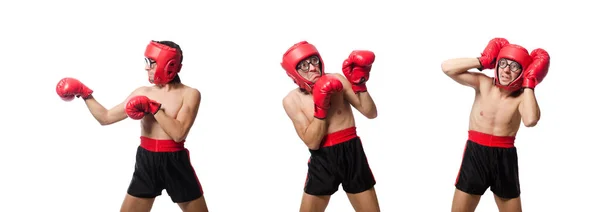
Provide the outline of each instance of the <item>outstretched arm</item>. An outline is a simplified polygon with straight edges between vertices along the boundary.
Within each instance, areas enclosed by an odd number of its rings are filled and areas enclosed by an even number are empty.
[[[139,87],[130,94],[124,101],[119,104],[108,110],[102,105],[91,95],[84,100],[90,112],[93,116],[100,124],[104,126],[113,124],[121,121],[127,118],[127,114],[125,112],[125,105],[128,100],[133,96],[139,94],[143,87]]]
[[[196,119],[200,104],[201,100],[201,96],[200,92],[196,89],[192,89],[185,94],[182,107],[178,113],[176,119],[168,116],[163,110],[159,110],[154,116],[157,121],[161,127],[174,141],[179,142],[184,140],[187,136]]]

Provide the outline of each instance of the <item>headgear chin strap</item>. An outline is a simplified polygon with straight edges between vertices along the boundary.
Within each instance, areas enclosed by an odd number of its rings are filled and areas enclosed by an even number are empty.
[[[523,79],[523,75],[525,71],[530,64],[532,59],[528,52],[524,47],[518,45],[512,44],[503,47],[500,51],[496,60],[496,68],[494,72],[494,84],[501,88],[512,92],[518,90],[522,88]],[[507,85],[501,85],[499,78],[500,78],[498,68],[499,70],[499,61],[504,58],[515,61],[521,66],[521,72],[517,78]]]
[[[156,70],[154,75],[153,84],[166,84],[173,80],[180,71],[182,66],[181,61],[182,56],[176,49],[163,44],[161,44],[155,41],[152,41],[147,45],[144,56],[151,59],[156,62]]]
[[[324,64],[322,59],[318,51],[315,46],[311,44],[306,41],[302,41],[295,44],[286,51],[283,56],[282,60],[281,65],[286,72],[289,77],[293,79],[294,83],[296,83],[300,88],[305,90],[308,92],[312,91],[313,82],[306,79],[299,74],[296,67],[303,60],[311,56],[315,55],[319,58],[321,66],[321,76],[324,72]]]

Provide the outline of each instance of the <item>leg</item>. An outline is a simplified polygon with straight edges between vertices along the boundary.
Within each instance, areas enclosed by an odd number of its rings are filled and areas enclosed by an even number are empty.
[[[160,195],[163,188],[161,180],[156,176],[156,167],[159,167],[156,163],[156,154],[148,151],[138,146],[136,157],[136,161],[134,173],[121,208],[121,212],[149,212],[151,209],[156,196]]]
[[[357,137],[341,145],[343,147],[345,154],[343,159],[345,166],[343,167],[344,179],[342,183],[343,188],[356,212],[379,212],[380,209],[376,192],[374,188],[376,181],[372,172],[362,145],[360,138]]]
[[[207,212],[209,211],[207,207],[206,200],[205,202],[204,196],[201,197],[191,201],[181,203],[177,203],[182,210],[184,212]]]
[[[132,196],[128,194],[127,194],[123,202],[121,207],[120,212],[150,212],[151,209],[153,205],[155,198],[141,198]]]
[[[495,199],[495,201],[499,210],[499,212],[522,212],[521,203],[521,198],[519,197],[510,199],[504,198],[502,198],[496,195],[494,195]]]
[[[520,193],[520,184],[518,170],[518,162],[517,151],[515,147],[510,148],[495,148],[497,165],[496,170],[497,174],[494,183],[491,188],[491,190],[495,195],[495,201],[500,212],[518,212],[522,211]]]
[[[380,212],[380,209],[375,189],[374,187],[370,189],[360,193],[353,194],[351,193],[347,193],[348,198],[356,212]]]
[[[162,171],[165,181],[165,187],[172,201],[178,204],[183,211],[208,211],[205,200],[203,197],[203,190],[195,171],[191,163],[189,151],[185,149],[175,152],[170,152],[165,154],[165,160],[164,158],[165,165]]]
[[[336,193],[341,182],[340,178],[336,176],[334,169],[335,165],[330,162],[332,155],[331,151],[334,151],[333,147],[326,147],[318,150],[310,150],[311,156],[308,163],[308,171],[304,187],[304,192],[301,203],[300,210],[302,212],[324,211],[329,203],[330,196]]]
[[[490,148],[485,146],[480,145],[471,141],[467,141],[463,155],[463,157],[455,185],[455,191],[452,203],[452,212],[474,212],[481,198],[487,189],[490,182],[490,173],[489,160]]]
[[[299,212],[324,212],[328,204],[330,199],[330,195],[312,195],[305,193],[303,193],[301,204]]]
[[[452,203],[452,207],[451,211],[454,212],[474,212],[480,200],[481,195],[479,195],[469,194],[459,190],[460,189],[455,189],[455,191]]]

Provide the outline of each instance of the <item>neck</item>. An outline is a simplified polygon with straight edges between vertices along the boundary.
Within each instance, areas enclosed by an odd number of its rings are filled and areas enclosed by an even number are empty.
[[[161,90],[169,91],[172,90],[172,89],[177,87],[177,84],[175,83],[166,83],[168,84],[157,85],[159,84],[155,85],[155,86],[159,88]]]

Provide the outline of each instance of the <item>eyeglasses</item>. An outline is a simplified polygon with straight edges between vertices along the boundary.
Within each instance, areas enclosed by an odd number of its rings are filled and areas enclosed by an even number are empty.
[[[296,68],[304,72],[308,72],[311,64],[314,66],[316,66],[320,64],[320,60],[318,56],[312,56],[307,59],[309,60],[304,60],[299,63]]]
[[[146,66],[150,67],[157,62],[149,58],[144,58],[145,60]]]
[[[515,72],[516,72],[520,71],[522,67],[521,66],[519,63],[515,62],[509,63],[507,59],[503,59],[499,60],[499,68],[507,68],[505,67],[510,66],[510,71]]]

